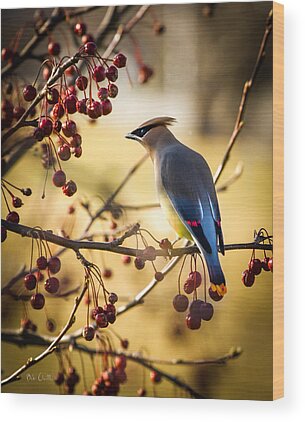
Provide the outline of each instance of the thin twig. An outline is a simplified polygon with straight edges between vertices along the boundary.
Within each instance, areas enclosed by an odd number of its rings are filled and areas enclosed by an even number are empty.
[[[27,59],[32,57],[33,50],[40,44],[43,39],[49,35],[52,30],[60,23],[67,19],[63,9],[59,8],[55,8],[52,13],[50,17],[43,24],[38,30],[34,36],[30,39],[20,52],[18,56],[11,62],[4,66],[1,72],[2,79],[9,75]],[[69,13],[69,17],[76,17],[92,11],[98,8],[98,6],[91,6],[89,7],[81,7],[75,9]]]
[[[243,116],[244,116],[245,108],[249,92],[252,86],[261,64],[264,57],[264,53],[266,44],[269,36],[272,30],[272,10],[270,10],[266,23],[264,34],[260,46],[256,61],[249,80],[245,82],[243,89],[240,103],[237,116],[231,137],[229,141],[228,145],[222,160],[217,169],[214,175],[214,183],[217,183],[230,157],[230,153],[241,130],[244,125]]]
[[[16,371],[8,377],[1,381],[2,386],[17,380],[20,379],[20,375],[24,372],[30,367],[36,364],[45,358],[52,353],[56,348],[60,341],[75,322],[75,315],[78,308],[87,289],[87,283],[85,282],[82,290],[79,296],[75,298],[75,302],[73,307],[69,318],[67,322],[59,334],[42,353],[34,358],[29,358],[25,364],[23,365]]]
[[[133,28],[144,16],[150,7],[150,5],[144,5],[139,8],[137,12],[129,21],[129,22],[124,25],[119,25],[117,31],[112,40],[109,44],[103,55],[103,57],[107,58],[111,55],[113,51],[117,46],[120,42],[123,36],[124,35],[129,33]]]
[[[115,190],[109,197],[105,202],[102,207],[99,208],[91,219],[84,232],[88,232],[92,225],[95,220],[101,216],[101,214],[108,210],[110,206],[118,194],[123,188],[132,176],[146,160],[148,158],[148,154],[145,154],[128,172],[126,176]]]

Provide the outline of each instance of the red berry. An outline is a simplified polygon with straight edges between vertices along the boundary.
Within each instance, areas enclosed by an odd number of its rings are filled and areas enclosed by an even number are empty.
[[[201,307],[204,302],[202,300],[198,299],[193,301],[192,302],[190,306],[190,314],[193,318],[197,318],[201,319]]]
[[[103,100],[101,104],[102,104],[103,115],[105,115],[105,116],[111,113],[112,109],[112,105],[109,99],[105,99],[107,100]]]
[[[29,188],[22,188],[21,191],[23,195],[27,196],[31,196],[32,194],[32,190]]]
[[[34,290],[36,286],[37,282],[37,280],[34,274],[30,273],[31,274],[27,274],[24,278],[24,285],[27,290]]]
[[[54,277],[49,277],[45,282],[44,286],[46,291],[51,294],[55,294],[58,291],[59,287],[59,281],[58,279]]]
[[[58,154],[59,158],[63,161],[65,161],[69,160],[71,156],[71,152],[70,148],[66,143],[58,148]]]
[[[92,326],[88,325],[90,326],[86,326],[83,328],[82,335],[85,340],[89,341],[93,340],[93,339],[95,335],[95,330]]]
[[[52,114],[55,120],[61,119],[64,116],[65,112],[63,105],[60,103],[58,103],[54,105],[52,110]]]
[[[54,56],[58,56],[60,53],[60,44],[55,42],[50,42],[48,45],[48,51],[50,55]]]
[[[127,58],[124,54],[120,53],[116,54],[113,60],[113,64],[118,68],[122,68],[126,66]]]
[[[7,236],[7,231],[5,227],[1,226],[1,242],[4,242],[6,240]]]
[[[91,56],[95,55],[97,48],[96,44],[92,41],[87,42],[84,46],[84,49],[85,53]]]
[[[12,199],[12,205],[16,208],[20,208],[23,204],[21,198],[17,197],[14,196]]]
[[[121,347],[124,349],[128,349],[129,343],[130,342],[126,339],[122,339],[121,342]]]
[[[95,319],[96,323],[99,328],[106,328],[108,326],[108,322],[107,317],[105,313],[97,313],[95,317]]]
[[[42,75],[44,80],[46,81],[50,78],[51,74],[51,67],[49,65],[45,65],[43,69]]]
[[[145,397],[147,393],[145,389],[143,388],[139,388],[137,391],[137,396],[141,397]]]
[[[122,257],[122,262],[127,265],[128,263],[129,265],[131,261],[131,257],[127,255],[126,255]]]
[[[134,261],[135,268],[136,267],[138,270],[142,270],[145,266],[145,261],[142,259],[138,257],[136,257]]]
[[[48,262],[48,266],[49,270],[52,274],[55,274],[59,272],[61,268],[61,262],[59,258],[57,257],[51,257]]]
[[[166,238],[160,241],[159,245],[161,249],[167,250],[172,248],[172,245],[170,241]]]
[[[156,258],[156,249],[152,246],[147,246],[144,250],[142,254],[142,256],[144,260],[154,261]]]
[[[117,369],[124,370],[126,368],[127,362],[126,356],[122,354],[119,354],[121,355],[115,357],[115,359],[114,364]]]
[[[76,158],[77,158],[81,157],[82,153],[82,147],[76,147],[75,149],[74,147],[73,153]]]
[[[103,273],[103,277],[108,278],[110,278],[112,275],[112,270],[110,269],[104,269]]]
[[[77,110],[76,103],[77,105],[77,98],[75,95],[71,94],[72,95],[69,95],[65,98],[64,103],[66,109],[69,114],[74,114]]]
[[[57,187],[61,187],[65,185],[66,181],[66,174],[61,170],[57,170],[53,175],[53,179],[52,177],[53,184]]]
[[[188,298],[184,295],[179,294],[174,297],[173,302],[174,309],[178,312],[184,312],[188,308],[189,302]]]
[[[88,82],[88,81],[87,77],[83,76],[79,76],[79,78],[78,76],[75,82],[76,86],[82,91],[83,91],[87,88]]]
[[[64,374],[63,372],[59,372],[55,378],[54,379],[55,384],[58,385],[58,386],[63,384],[65,379]]]
[[[111,305],[112,304],[113,304],[117,302],[118,301],[118,297],[117,294],[112,292],[109,296],[108,299]]]
[[[83,36],[87,31],[87,27],[85,23],[79,22],[75,24],[74,29],[74,33],[79,36]]]
[[[44,137],[47,137],[51,135],[53,128],[53,126],[52,121],[46,118],[42,118],[39,123],[39,128],[42,130]]]
[[[57,89],[56,88],[52,88],[48,90],[46,96],[47,102],[50,104],[54,104],[58,103],[59,97],[59,93]]]
[[[44,137],[44,133],[42,129],[38,127],[38,128],[35,129],[33,135],[34,139],[35,139],[40,142]]]
[[[100,102],[93,100],[91,103],[87,104],[87,112],[88,116],[92,119],[95,119],[100,118],[103,112],[102,106]]]
[[[49,332],[54,332],[56,329],[56,324],[54,320],[48,319],[46,321],[46,327]]]
[[[6,220],[13,223],[18,224],[20,220],[19,215],[17,212],[13,211],[12,211],[6,216]]]
[[[62,187],[62,189],[63,193],[67,196],[69,197],[73,196],[76,192],[77,191],[77,187],[74,181],[70,180]]]
[[[106,313],[116,313],[116,309],[114,305],[112,304],[108,304],[103,307],[105,308],[103,308]]]
[[[273,257],[271,257],[268,262],[268,266],[270,271],[273,272]]]
[[[162,377],[161,377],[160,373],[159,373],[155,371],[151,371],[150,374],[150,378],[153,383],[160,383],[162,381]]]
[[[18,121],[22,116],[25,112],[25,108],[20,106],[16,106],[15,108],[14,106],[13,113],[13,117]]]
[[[201,315],[201,319],[207,321],[211,320],[211,319],[213,316],[214,310],[213,305],[207,302],[203,302],[201,305],[201,311],[200,309]]]
[[[184,289],[185,293],[189,294],[193,293],[194,289],[195,291],[194,280],[192,278],[188,278],[184,284]]]
[[[164,278],[164,274],[161,272],[156,272],[154,276],[156,280],[157,281],[159,282],[163,280]]]
[[[265,257],[263,261],[261,262],[262,268],[265,271],[269,272],[270,270],[268,264],[270,259],[269,257]]]
[[[193,316],[190,314],[189,313],[186,317],[186,324],[188,328],[192,330],[196,330],[200,328],[201,326],[201,318],[197,316]]]
[[[82,100],[78,100],[76,104],[76,108],[79,113],[83,114],[87,114],[87,106],[86,104],[87,100],[85,99],[80,99]]]
[[[40,293],[36,293],[31,296],[30,302],[33,309],[39,310],[43,308],[45,303],[45,299],[43,295]]]
[[[115,374],[116,380],[121,384],[125,383],[127,380],[127,375],[125,371],[118,369]]]
[[[259,275],[261,273],[262,265],[260,260],[258,259],[252,259],[249,264],[249,270],[251,270],[252,271],[254,275]]]
[[[109,81],[114,82],[117,80],[118,76],[118,69],[114,66],[112,65],[108,67],[106,71],[106,76]]]
[[[71,137],[76,134],[77,130],[77,127],[75,122],[71,120],[68,120],[64,122],[62,126],[62,130],[65,136],[67,137]]]
[[[115,98],[118,94],[118,89],[117,85],[113,84],[109,84],[108,87],[108,94],[110,98]]]
[[[99,89],[98,92],[98,97],[101,101],[107,99],[108,97],[108,92],[107,88],[103,87]]]
[[[93,321],[98,313],[103,313],[104,311],[102,307],[98,306],[94,308],[93,308],[91,312],[91,319],[92,317]]]
[[[138,82],[141,84],[146,83],[153,75],[153,69],[148,66],[144,64],[140,67],[138,75]]]
[[[28,102],[33,101],[37,94],[36,88],[32,85],[26,85],[23,90],[23,96],[25,100],[26,101]]]
[[[192,279],[194,284],[195,288],[197,288],[201,285],[202,279],[201,275],[198,271],[194,271],[190,273],[189,274],[189,279]]]
[[[37,268],[40,270],[45,270],[47,268],[48,264],[47,258],[44,256],[40,256],[36,261]]]
[[[251,270],[246,269],[242,274],[242,280],[243,284],[247,287],[251,287],[254,284],[255,278],[254,272]]]
[[[217,302],[218,301],[222,300],[223,298],[224,297],[220,295],[210,287],[208,291],[209,295],[211,299]]]
[[[90,34],[84,34],[82,37],[82,44],[85,44],[89,42],[94,42],[94,37]]]
[[[104,66],[100,65],[97,65],[93,70],[93,78],[96,82],[100,82],[104,80],[105,80],[105,70]]]

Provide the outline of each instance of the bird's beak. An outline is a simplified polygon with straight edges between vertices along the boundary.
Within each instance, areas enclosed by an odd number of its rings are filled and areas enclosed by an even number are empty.
[[[142,142],[142,139],[136,135],[132,133],[127,133],[125,136],[125,138],[135,140],[139,142]]]

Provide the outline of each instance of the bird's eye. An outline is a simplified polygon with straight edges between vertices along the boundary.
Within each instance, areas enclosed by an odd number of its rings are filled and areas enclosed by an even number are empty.
[[[156,126],[152,125],[148,125],[150,126],[146,126],[142,128],[140,128],[133,132],[133,133],[142,138],[143,137],[154,127]]]

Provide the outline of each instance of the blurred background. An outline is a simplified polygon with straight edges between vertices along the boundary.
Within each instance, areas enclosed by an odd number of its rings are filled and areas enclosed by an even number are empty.
[[[48,181],[46,199],[41,199],[45,173],[41,165],[38,148],[33,147],[7,174],[7,179],[18,185],[32,187],[33,195],[25,200],[25,205],[21,210],[21,223],[33,226],[38,225],[57,232],[66,224],[67,208],[77,200],[87,198],[96,208],[113,191],[131,167],[144,153],[140,145],[124,139],[124,135],[147,119],[161,115],[175,116],[178,122],[172,129],[179,140],[202,154],[214,172],[223,155],[234,125],[243,85],[253,69],[271,2],[220,3],[209,9],[203,4],[167,5],[154,6],[132,31],[132,37],[126,35],[118,49],[128,56],[128,73],[121,70],[118,82],[119,94],[113,102],[113,113],[92,123],[85,116],[73,115],[83,138],[83,157],[64,163],[65,172],[78,184],[77,198],[67,198]],[[117,320],[113,329],[130,342],[130,351],[143,351],[150,357],[169,359],[198,359],[220,356],[228,352],[231,347],[240,346],[244,350],[242,356],[224,366],[173,366],[163,368],[182,379],[208,398],[270,400],[272,396],[272,274],[262,272],[251,289],[244,288],[240,275],[247,266],[252,251],[232,251],[220,258],[228,283],[228,294],[222,302],[215,304],[215,316],[198,331],[190,331],[185,327],[184,315],[174,312],[171,299],[176,295],[179,266],[168,275],[145,300],[144,304],[129,311]],[[272,234],[272,36],[268,42],[265,58],[249,97],[245,117],[245,126],[240,134],[220,183],[230,177],[239,161],[243,162],[244,170],[240,179],[219,196],[225,243],[252,242],[254,230],[264,227]],[[105,283],[109,289],[118,293],[121,305],[126,303],[147,284],[154,272],[150,266],[141,271],[122,265],[121,257],[111,254],[92,252],[85,255],[102,268],[111,268],[114,276]],[[151,161],[147,161],[131,179],[117,199],[120,204],[131,205],[157,202]],[[30,259],[30,240],[10,234],[2,249],[2,285],[6,284]],[[8,45],[22,24],[24,28],[21,45],[32,35],[34,9],[2,10],[2,46]],[[120,224],[139,222],[158,238],[174,239],[174,234],[158,207],[150,210],[127,211],[122,218]],[[2,376],[7,376],[30,356],[34,356],[41,350],[36,347],[19,348],[2,342]],[[22,304],[5,295],[2,299],[2,328],[18,328],[24,313]],[[66,299],[48,298],[46,304],[47,315],[56,321],[57,333],[66,321],[73,303],[73,296]],[[75,287],[83,281],[83,270],[71,251],[63,254],[60,278]],[[58,389],[53,381],[30,383],[25,378],[8,386],[2,391],[25,393],[57,393]],[[130,362],[127,368],[128,382],[122,386],[120,395],[133,396],[143,383],[143,369]],[[145,385],[149,396],[179,397],[184,395],[165,380],[153,390],[149,379],[149,373],[144,373]],[[135,56],[135,44],[140,48],[143,62],[153,69],[154,74],[146,84],[138,84],[138,66]],[[75,50],[69,27],[65,22],[52,35],[68,53]],[[36,74],[37,61],[28,61],[16,71],[21,88],[25,82],[31,83]],[[57,358],[53,355],[31,369],[33,373],[46,372],[55,375],[58,370]],[[93,34],[104,15],[104,7],[82,17]],[[88,221],[88,215],[79,208],[72,236],[76,238],[84,229]],[[29,317],[37,324],[39,333],[46,333],[44,311],[35,311],[28,307]],[[93,377],[90,359],[84,355],[87,385],[93,382]],[[83,304],[78,311],[75,328],[84,326],[86,309]],[[156,18],[165,28],[164,33],[156,35],[152,27]],[[80,370],[80,353],[71,352],[71,361]],[[109,227],[109,221],[98,221],[93,228],[97,230]],[[47,44],[46,39],[37,50],[37,54],[45,52]],[[136,9],[130,8],[123,21],[133,16]],[[106,46],[117,28],[113,28],[112,35],[102,41]],[[82,380],[77,388],[77,393],[83,393]],[[165,262],[161,259],[156,264],[160,270]],[[134,240],[127,240],[126,245],[135,247]],[[51,10],[43,9],[44,16],[50,16]],[[22,293],[21,282],[15,292]],[[187,267],[182,275],[187,278]],[[2,213],[7,214],[2,203]]]

